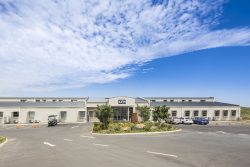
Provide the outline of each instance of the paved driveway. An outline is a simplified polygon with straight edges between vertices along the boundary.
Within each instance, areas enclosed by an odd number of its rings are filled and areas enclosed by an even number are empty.
[[[232,166],[249,167],[250,163],[249,154],[250,156],[250,135],[246,133],[242,133],[242,129],[249,131],[250,126],[239,126],[231,131],[229,127],[226,132],[217,126],[215,130],[209,126],[182,126],[183,130],[182,132],[167,134],[120,136],[92,136],[90,133],[90,124],[82,124],[78,125],[62,125],[55,127],[50,127],[14,129],[0,129],[0,135],[4,135],[8,137],[9,141],[5,146],[0,149],[0,167],[25,167],[29,166],[44,167],[81,167],[85,166],[96,167],[111,167],[115,166],[124,167],[158,167],[168,166],[173,167],[178,166],[211,166],[228,167]],[[237,134],[237,128],[241,132]]]

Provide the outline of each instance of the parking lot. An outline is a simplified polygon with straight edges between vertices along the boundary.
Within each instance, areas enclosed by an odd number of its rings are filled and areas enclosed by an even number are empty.
[[[163,134],[141,135],[117,136],[106,136],[92,135],[90,132],[91,128],[91,124],[76,124],[72,125],[59,125],[55,127],[49,127],[44,126],[37,128],[24,127],[19,129],[13,128],[0,128],[0,135],[8,137],[9,141],[4,147],[0,148],[0,167],[12,167],[16,166],[21,167],[33,166],[40,167],[67,167],[98,166],[109,167],[113,166],[136,167],[168,166],[173,167],[178,166],[190,166],[194,167],[207,166],[213,166],[228,167],[233,166],[250,167],[250,161],[249,157],[250,153],[250,126],[246,125],[228,126],[215,126],[183,125],[177,125],[183,130],[180,132]]]

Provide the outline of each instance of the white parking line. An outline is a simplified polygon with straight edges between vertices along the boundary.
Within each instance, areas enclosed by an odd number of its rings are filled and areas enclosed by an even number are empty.
[[[226,132],[222,131],[216,131],[217,134],[226,134]]]
[[[44,142],[44,144],[49,146],[52,147],[57,146],[55,145],[54,145],[48,142]]]
[[[98,144],[93,144],[97,146],[108,147],[110,145]]]
[[[92,138],[92,139],[96,137],[92,136],[86,136],[82,135],[79,137],[88,138]]]
[[[65,139],[63,140],[72,142],[74,140],[69,139]]]
[[[168,154],[155,152],[147,151],[147,153],[159,155],[167,156],[177,158],[179,157],[176,155]]]
[[[71,128],[78,128],[80,126],[74,126]]]

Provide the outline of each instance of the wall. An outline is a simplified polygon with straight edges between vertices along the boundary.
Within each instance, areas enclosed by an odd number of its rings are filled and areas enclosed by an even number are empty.
[[[7,116],[12,120],[12,112],[19,112],[19,123],[29,123],[27,117],[28,119],[28,112],[32,111],[35,112],[35,120],[37,120],[41,122],[42,123],[47,123],[48,121],[48,115],[55,115],[59,116],[57,117],[59,120],[60,116],[60,112],[63,111],[67,111],[67,117],[65,121],[66,122],[76,122],[78,121],[79,111],[85,111],[85,118],[84,122],[86,122],[86,109],[80,108],[0,108],[0,112],[4,112],[3,118]]]

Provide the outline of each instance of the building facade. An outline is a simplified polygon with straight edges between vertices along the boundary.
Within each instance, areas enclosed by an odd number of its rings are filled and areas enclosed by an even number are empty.
[[[0,124],[7,124],[18,123],[25,124],[37,122],[43,123],[47,123],[49,115],[57,115],[59,122],[65,123],[86,122],[94,122],[99,120],[95,116],[95,110],[98,105],[109,104],[113,109],[113,121],[131,121],[133,112],[134,113],[140,114],[136,109],[137,106],[147,106],[151,107],[151,120],[152,116],[153,108],[157,106],[162,106],[164,105],[169,107],[169,115],[175,117],[205,117],[212,121],[223,120],[240,120],[240,106],[238,105],[223,103],[215,101],[213,97],[140,97],[132,98],[134,97],[118,96],[120,97],[102,98],[98,97],[76,98],[39,98],[35,97],[11,98],[0,98]]]

